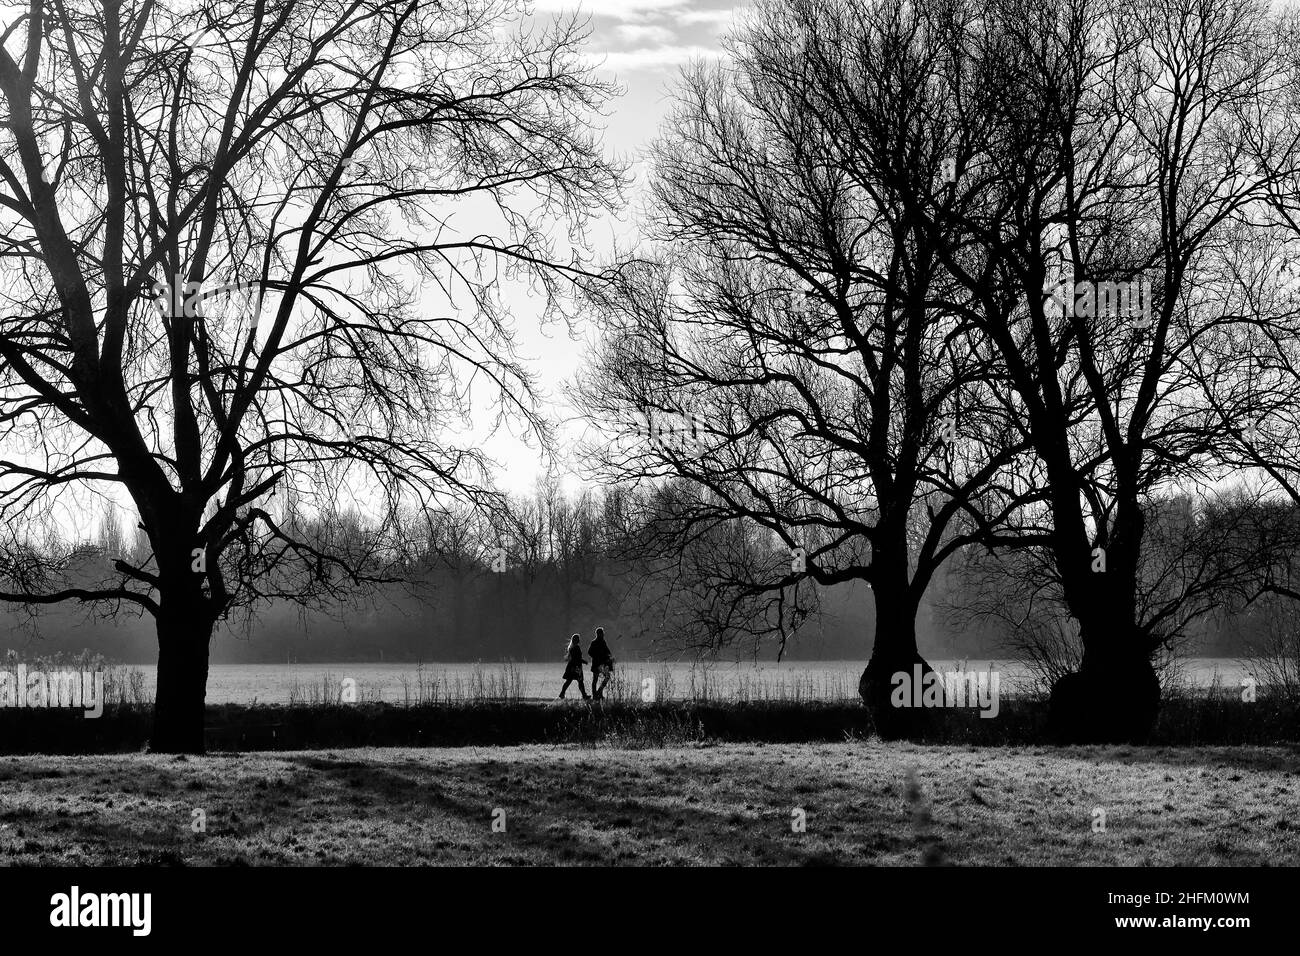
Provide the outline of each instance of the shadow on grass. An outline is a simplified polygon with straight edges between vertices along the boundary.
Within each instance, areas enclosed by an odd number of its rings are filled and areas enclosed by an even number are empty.
[[[1237,748],[1218,746],[1184,747],[1155,745],[1144,747],[1120,746],[1093,748],[1063,748],[1052,752],[1062,757],[1092,755],[1105,761],[1129,765],[1152,764],[1178,768],[1227,769],[1269,773],[1278,773],[1296,776],[1300,775],[1300,744],[1286,744],[1262,749],[1253,747]]]
[[[751,781],[719,781],[724,808],[708,806],[681,793],[669,778],[634,776],[602,764],[599,751],[571,751],[571,758],[501,761],[486,757],[440,768],[412,759],[380,767],[366,762],[309,755],[288,755],[287,761],[311,777],[314,792],[324,795],[362,789],[399,815],[425,814],[445,829],[485,842],[501,840],[498,851],[482,853],[486,863],[607,865],[638,861],[647,843],[656,845],[659,852],[686,862],[830,865],[861,861],[840,849],[829,849],[817,841],[806,849],[795,839],[787,806],[761,807],[753,802]],[[907,842],[902,835],[874,841],[879,849],[896,850]],[[505,833],[492,833],[493,812],[504,810]],[[435,853],[422,862],[464,863],[463,851],[442,862]]]
[[[1295,748],[1272,752],[1101,747],[1017,751],[875,744],[828,747],[741,745],[671,748],[644,752],[572,747],[471,751],[385,750],[172,758],[141,756],[6,758],[0,765],[6,784],[0,796],[0,862],[113,864],[494,865],[742,864],[747,865],[917,864],[929,857],[985,864],[1194,862],[1257,862],[1264,849],[1281,854],[1296,843],[1285,791],[1298,764]],[[1252,816],[1222,798],[1238,770],[1262,774],[1250,787]],[[1112,809],[1112,833],[1098,837],[1090,830],[1092,808],[1100,803]],[[1210,771],[1161,784],[1160,764]],[[793,809],[806,811],[807,832],[794,833],[791,825]],[[190,832],[195,808],[206,812],[206,833]],[[493,833],[493,810],[505,810],[505,833]]]

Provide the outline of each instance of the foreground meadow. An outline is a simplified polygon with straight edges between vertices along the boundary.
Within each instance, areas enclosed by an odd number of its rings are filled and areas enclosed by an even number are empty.
[[[392,748],[171,757],[144,754],[0,757],[0,862],[8,864],[399,864],[868,864],[1295,865],[1300,858],[1300,748],[1187,748],[1148,747],[986,748],[884,744],[873,741],[836,744],[706,744],[664,749],[621,749],[560,746],[436,749]],[[806,831],[795,833],[796,809],[803,811]]]

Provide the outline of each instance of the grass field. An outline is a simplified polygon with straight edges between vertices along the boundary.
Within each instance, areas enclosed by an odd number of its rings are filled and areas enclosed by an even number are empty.
[[[979,748],[871,743],[833,744],[709,744],[656,750],[553,746],[440,749],[368,749],[175,757],[140,754],[0,757],[0,862],[11,864],[872,864],[1295,865],[1300,856],[1300,748]],[[806,832],[792,832],[795,807],[806,814]],[[496,809],[504,811],[504,833],[492,830]],[[1097,809],[1105,810],[1105,830],[1096,829]],[[196,833],[197,811],[202,811],[205,832]]]

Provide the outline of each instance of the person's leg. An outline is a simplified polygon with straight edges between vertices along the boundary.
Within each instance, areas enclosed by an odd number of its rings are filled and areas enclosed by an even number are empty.
[[[586,689],[583,676],[580,674],[577,679],[579,684],[579,686],[583,699],[590,699]]]
[[[567,690],[572,682],[572,679],[565,679],[561,690],[559,696],[560,699],[564,699]]]

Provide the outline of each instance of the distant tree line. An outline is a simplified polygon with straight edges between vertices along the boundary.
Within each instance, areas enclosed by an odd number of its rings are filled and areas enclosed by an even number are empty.
[[[689,489],[675,482],[651,492],[594,488],[567,495],[556,482],[542,482],[532,495],[510,496],[493,520],[474,508],[409,518],[405,568],[404,579],[305,609],[296,601],[275,601],[222,623],[212,652],[216,663],[557,660],[568,634],[604,625],[622,659],[857,660],[863,656],[862,637],[876,622],[871,590],[852,584],[819,589],[783,642],[771,640],[778,612],[724,603],[701,569],[717,559],[717,540],[698,541],[681,550],[662,527],[671,524]],[[1077,664],[1081,651],[1077,631],[1046,567],[1032,563],[1031,554],[969,551],[940,569],[918,612],[918,642],[931,658],[1027,660],[1049,681]],[[1182,602],[1163,649],[1166,655],[1232,657],[1266,652],[1296,631],[1291,599],[1234,604],[1221,582],[1208,581],[1198,605]],[[4,647],[43,653],[91,648],[117,661],[151,662],[155,637],[146,617],[65,605],[7,610]],[[1300,519],[1300,508],[1244,502],[1239,494],[1203,503],[1171,498],[1157,511],[1168,516],[1162,547],[1148,550],[1152,609],[1172,586],[1165,577],[1195,574],[1196,525],[1230,525],[1241,549],[1256,552],[1259,537]],[[148,566],[147,542],[141,533],[130,534],[116,511],[109,511],[86,538],[72,542],[52,533],[35,545],[39,566],[58,569],[67,581],[92,586],[124,556]],[[767,563],[789,563],[789,553],[770,537],[748,544]],[[347,520],[359,538],[375,533],[355,514]]]

